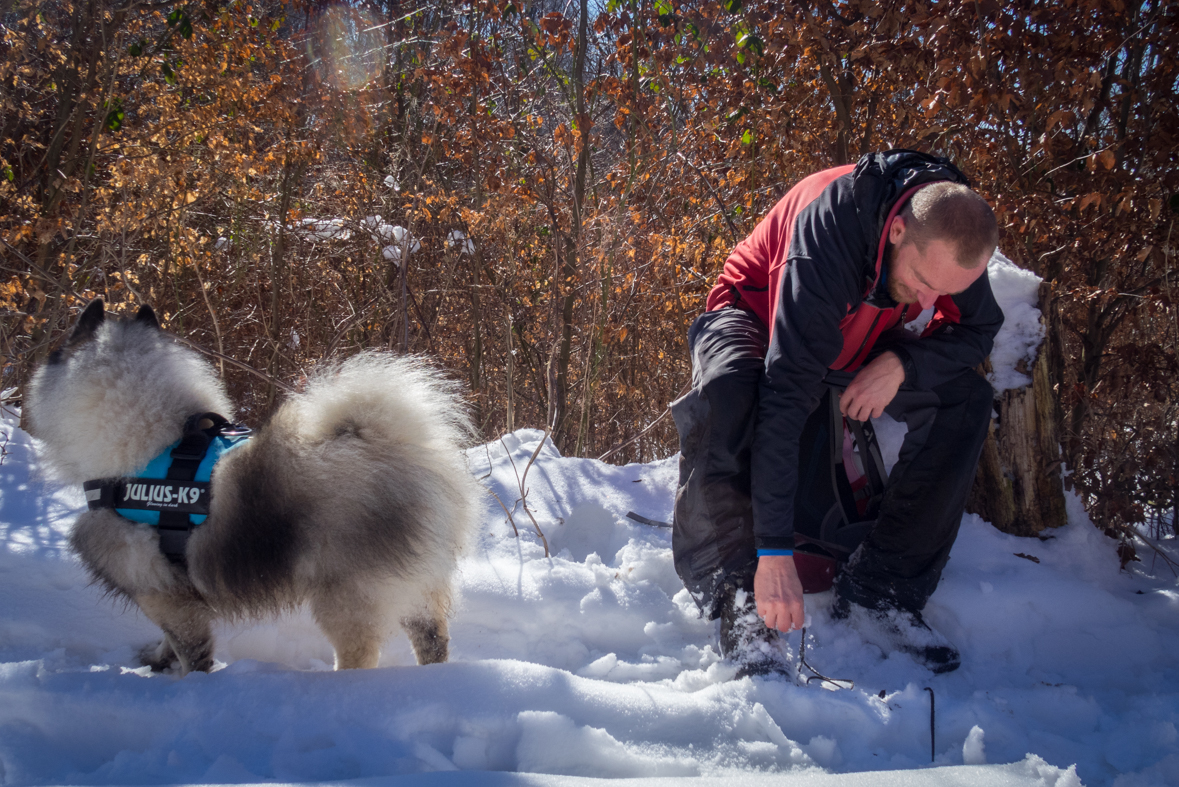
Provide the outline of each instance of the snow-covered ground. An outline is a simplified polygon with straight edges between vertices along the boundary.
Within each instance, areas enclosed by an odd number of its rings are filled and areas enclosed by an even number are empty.
[[[1042,540],[1006,536],[969,514],[926,617],[962,650],[963,666],[954,673],[935,677],[902,654],[885,655],[829,616],[830,593],[808,597],[807,662],[829,676],[854,680],[854,689],[833,691],[784,679],[740,678],[716,654],[715,625],[699,619],[672,566],[669,530],[627,519],[627,512],[669,522],[677,460],[619,467],[560,455],[547,443],[527,475],[527,503],[550,543],[549,558],[522,507],[519,478],[542,433],[525,429],[468,452],[471,471],[510,509],[520,537],[490,494],[482,527],[462,563],[449,664],[418,667],[403,636],[391,640],[376,671],[331,673],[332,651],[307,614],[220,628],[212,674],[154,675],[136,664],[135,652],[159,633],[140,613],[101,596],[66,547],[68,528],[83,502],[80,490],[55,487],[39,470],[33,443],[6,413],[0,432],[0,784],[339,783],[453,785],[584,785],[606,777],[637,785],[1046,785],[1175,785],[1179,776],[1179,582],[1159,560],[1119,571],[1113,544],[1093,527],[1075,500],[1070,501],[1070,524]],[[1009,316],[1034,300],[1034,282],[995,261],[991,274]],[[1000,350],[1032,341],[1033,318],[1000,336]],[[887,452],[895,455],[903,427],[886,421],[877,427]],[[930,688],[937,703],[931,765]],[[785,642],[797,662],[800,633]]]

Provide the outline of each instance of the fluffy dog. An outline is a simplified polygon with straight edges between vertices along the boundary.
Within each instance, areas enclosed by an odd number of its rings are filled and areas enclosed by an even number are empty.
[[[88,510],[77,519],[70,542],[96,581],[132,601],[165,633],[162,643],[142,653],[144,663],[161,670],[178,661],[181,673],[212,668],[212,620],[254,618],[296,608],[306,602],[335,650],[337,669],[376,666],[381,646],[399,623],[408,635],[419,664],[446,661],[448,652],[447,616],[456,561],[471,528],[478,488],[458,447],[471,429],[456,389],[417,359],[367,352],[320,369],[300,393],[289,396],[255,437],[224,454],[212,471],[208,518],[190,532],[183,561],[172,562],[161,553],[158,528],[124,519],[111,508]],[[150,307],[142,307],[133,320],[107,319],[101,299],[87,306],[69,340],[33,375],[25,401],[32,428],[54,473],[70,483],[134,476],[181,437],[189,416],[209,412],[234,417],[222,384],[202,358],[163,334]]]

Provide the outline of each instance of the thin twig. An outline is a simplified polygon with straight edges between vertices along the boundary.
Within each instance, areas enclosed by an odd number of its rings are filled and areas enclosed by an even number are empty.
[[[721,215],[724,219],[730,231],[730,235],[733,242],[736,243],[739,233],[732,220],[729,215],[728,209],[712,185],[697,166],[684,156],[681,152],[677,151],[676,156],[682,160],[694,171],[705,185],[707,189],[719,206]]]
[[[536,531],[541,537],[545,550],[545,556],[549,557],[548,544],[535,519],[530,512],[526,501],[527,491],[524,487],[527,471],[536,457],[548,436],[549,432],[546,427],[545,435],[537,449],[530,459],[522,478],[512,456],[511,450],[501,436],[500,441],[504,448],[517,480],[517,484],[521,495],[517,502],[522,503],[524,510],[529,516]],[[518,538],[520,534],[509,514],[509,518]],[[507,512],[506,506],[500,500],[500,505]]]
[[[521,486],[521,481],[519,472],[515,465],[514,460],[512,457],[511,450],[504,441],[501,435],[500,442],[504,447],[517,479],[517,485]]]
[[[504,511],[510,524],[512,525],[516,538],[519,539],[519,531],[510,512],[496,493],[489,488],[487,490],[496,500]]]
[[[4,238],[0,237],[0,244],[2,244],[13,254],[23,261],[29,268],[46,282],[54,286],[58,289],[67,294],[75,294],[71,289],[64,286],[46,270],[38,265],[25,255],[6,241]],[[18,273],[18,269],[7,269]]]
[[[612,448],[597,458],[598,461],[602,461],[643,437],[670,413],[670,406],[668,406],[661,415],[649,424],[641,431],[627,440]],[[684,387],[676,398],[677,400],[687,394],[691,387],[690,383]]]
[[[492,475],[493,471],[493,465],[491,457],[489,447],[489,443],[484,444],[487,460],[489,465],[489,469],[487,475],[481,476],[479,480],[484,480],[488,478]]]
[[[268,382],[287,393],[297,393],[296,388],[250,366],[221,353],[210,349],[190,339],[172,334],[171,338],[197,351],[228,363],[258,377],[263,380]]]
[[[541,530],[535,518],[529,509],[526,499],[527,492],[525,486],[527,475],[529,470],[541,451],[545,443],[549,439],[551,432],[551,427],[546,427],[544,436],[531,456],[520,481],[521,500],[524,510],[528,515],[532,522],[537,533],[541,539],[544,547],[546,559],[550,554],[547,539]]]
[[[1179,576],[1179,564],[1163,550],[1144,535],[1126,524],[1117,525],[1115,529],[1128,539],[1137,539],[1141,541],[1151,548],[1157,556],[1162,558],[1167,567],[1177,576]]]
[[[218,345],[218,352],[223,355],[224,353],[224,344],[216,312],[208,296],[208,289],[204,282],[199,270],[200,266],[199,262],[194,260],[193,269],[196,274],[203,298],[210,315],[213,325],[215,335]],[[221,357],[220,370],[221,377],[225,377],[225,372],[224,367],[225,359]]]

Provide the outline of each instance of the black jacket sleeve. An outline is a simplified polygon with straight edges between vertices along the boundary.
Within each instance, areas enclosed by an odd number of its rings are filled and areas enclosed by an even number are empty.
[[[848,311],[848,305],[858,305],[860,280],[846,265],[830,265],[826,260],[800,257],[789,259],[789,268],[782,277],[780,297],[760,390],[757,427],[752,448],[751,479],[755,543],[758,548],[793,549],[793,505],[798,476],[799,439],[805,423],[824,389],[823,380],[830,364],[838,357],[844,341],[838,325]]]

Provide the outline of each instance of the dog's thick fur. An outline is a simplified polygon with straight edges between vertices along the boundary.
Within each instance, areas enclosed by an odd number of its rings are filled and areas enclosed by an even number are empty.
[[[187,546],[187,569],[172,564],[160,553],[157,529],[125,519],[108,509],[86,511],[77,520],[70,542],[96,580],[137,604],[165,633],[159,647],[143,653],[144,662],[160,670],[178,661],[181,673],[212,668],[212,620],[248,618],[288,611],[306,602],[336,651],[336,668],[374,667],[382,644],[400,623],[408,634],[419,664],[446,661],[448,652],[447,616],[456,561],[471,527],[477,491],[458,446],[471,429],[456,389],[417,359],[368,352],[320,369],[302,392],[289,397],[253,439],[224,455],[214,470],[209,518],[194,530]],[[234,417],[223,387],[205,360],[166,337],[148,306],[133,320],[106,319],[100,299],[86,308],[71,338],[35,373],[25,399],[32,430],[56,475],[69,482],[134,475],[180,436],[187,416],[208,411]]]

